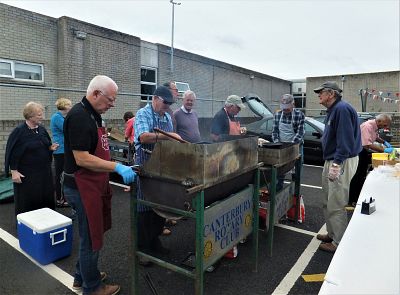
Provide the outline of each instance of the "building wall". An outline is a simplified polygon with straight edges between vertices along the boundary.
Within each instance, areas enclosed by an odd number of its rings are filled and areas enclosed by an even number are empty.
[[[307,77],[307,108],[314,109],[325,109],[319,103],[318,96],[312,91],[326,81],[336,81],[343,90],[343,98],[351,104],[357,111],[362,112],[360,89],[364,89],[368,88],[370,90],[375,89],[377,92],[382,91],[387,96],[388,91],[392,94],[389,96],[393,99],[400,99],[394,95],[400,91],[400,71],[389,71],[387,72],[366,73],[360,74],[344,75],[343,88],[342,86],[342,75],[317,77]],[[400,112],[400,103],[391,103],[380,100],[373,100],[371,96],[367,100],[366,112]]]
[[[44,68],[44,83],[30,83],[0,78],[0,171],[3,170],[5,147],[8,135],[22,119],[22,109],[26,103],[33,100],[44,105],[46,121],[55,111],[55,101],[60,97],[68,97],[74,104],[84,96],[88,83],[95,75],[104,74],[115,80],[119,87],[119,93],[116,106],[103,116],[109,126],[123,128],[122,117],[125,111],[137,111],[143,104],[140,99],[141,39],[136,37],[67,17],[53,18],[0,3],[0,35],[2,39],[0,50],[0,59],[8,59],[43,64]],[[145,46],[156,47],[158,54],[158,84],[171,80],[188,82],[199,98],[196,108],[201,119],[202,134],[207,138],[211,118],[221,108],[226,97],[231,94],[244,95],[251,93],[258,94],[267,104],[284,93],[290,92],[291,82],[281,79],[252,71],[178,49],[174,50],[175,70],[172,74],[170,70],[170,48],[166,45],[149,43]],[[245,110],[240,113],[244,117],[252,115]],[[181,101],[173,106],[174,109],[180,107]],[[43,123],[48,127],[48,121]]]
[[[43,64],[45,69],[44,74],[44,83],[35,83],[34,85],[41,87],[48,86],[55,86],[57,79],[57,20],[53,18],[1,4],[0,5],[0,33],[1,39],[0,54],[0,58],[14,60]],[[16,120],[21,119],[22,107],[29,101],[34,100],[48,107],[51,94],[47,92],[43,93],[34,89],[22,88],[0,87],[0,120]],[[0,83],[9,83],[9,79],[0,77]],[[28,84],[19,82],[20,85]]]

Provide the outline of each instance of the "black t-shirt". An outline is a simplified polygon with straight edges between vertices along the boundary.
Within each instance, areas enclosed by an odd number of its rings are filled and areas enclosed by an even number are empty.
[[[82,101],[73,106],[66,116],[64,123],[64,140],[65,138],[64,147],[64,171],[67,173],[73,173],[79,169],[73,155],[72,150],[87,151],[91,154],[94,154],[97,144],[98,139],[97,126],[102,126],[102,118],[93,108],[85,96]]]
[[[218,112],[216,113],[212,121],[211,129],[211,133],[217,135],[228,135],[230,130],[229,121],[230,120],[232,121],[236,121],[234,117],[230,116],[228,120],[228,118],[227,114],[224,108],[223,108]]]

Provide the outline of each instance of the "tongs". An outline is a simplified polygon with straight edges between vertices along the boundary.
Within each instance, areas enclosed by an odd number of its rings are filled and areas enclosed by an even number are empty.
[[[169,134],[169,133],[162,130],[156,127],[154,127],[154,131],[157,132],[158,132],[170,138],[182,143],[191,143],[187,141],[177,137],[174,135]]]

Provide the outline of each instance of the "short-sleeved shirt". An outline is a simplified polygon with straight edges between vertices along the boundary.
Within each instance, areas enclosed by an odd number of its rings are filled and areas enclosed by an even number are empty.
[[[360,128],[361,130],[361,134],[362,146],[365,146],[370,145],[374,143],[378,137],[378,127],[376,123],[376,122],[375,118],[374,120],[369,120],[361,124]]]
[[[71,174],[79,169],[72,152],[74,150],[83,151],[87,151],[91,154],[94,154],[97,146],[98,137],[97,126],[102,126],[102,118],[93,108],[85,96],[82,101],[73,106],[66,116],[64,124],[64,171]]]
[[[233,116],[229,116],[229,119],[227,113],[223,107],[221,110],[216,113],[212,121],[211,129],[211,133],[217,135],[228,135],[230,131],[229,120],[233,121],[237,121],[235,117]]]
[[[173,131],[172,119],[170,115],[166,112],[162,117],[157,113],[153,111],[151,104],[147,104],[147,105],[139,110],[136,114],[134,126],[135,131],[134,138],[135,148],[137,151],[140,147],[140,141],[139,139],[141,134],[146,133],[154,133],[154,125],[153,123],[155,119],[158,126],[158,122],[168,123]]]
[[[134,140],[134,127],[135,117],[133,117],[128,120],[125,125],[125,138],[127,138],[129,143],[131,143],[132,144]]]

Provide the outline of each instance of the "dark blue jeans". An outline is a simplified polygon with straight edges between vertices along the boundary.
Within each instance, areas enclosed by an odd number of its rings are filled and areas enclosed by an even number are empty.
[[[83,204],[78,190],[74,188],[64,185],[64,195],[68,202],[76,212],[76,217],[78,218],[79,228],[79,235],[80,239],[79,246],[79,253],[78,260],[76,264],[76,271],[74,277],[75,281],[82,282],[83,294],[85,294],[94,291],[101,285],[101,276],[97,266],[98,264],[99,251],[93,251],[87,218]]]

